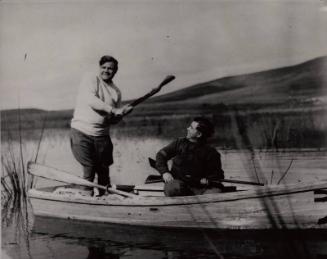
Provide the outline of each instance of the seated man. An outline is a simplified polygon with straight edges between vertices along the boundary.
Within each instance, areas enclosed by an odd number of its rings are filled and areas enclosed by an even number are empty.
[[[187,129],[187,137],[179,138],[160,150],[156,156],[156,167],[163,179],[165,183],[164,191],[166,196],[181,196],[198,194],[203,193],[208,189],[210,181],[222,179],[224,178],[224,172],[221,167],[221,162],[220,155],[216,150],[216,149],[207,145],[207,139],[214,134],[213,124],[205,118],[201,117],[198,117],[193,120],[191,124]],[[169,171],[167,162],[172,158],[172,166],[171,171]]]

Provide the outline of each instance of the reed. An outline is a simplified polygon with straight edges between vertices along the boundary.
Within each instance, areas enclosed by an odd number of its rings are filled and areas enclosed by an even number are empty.
[[[17,144],[15,144],[12,136],[10,131],[8,129],[7,134],[6,142],[2,142],[2,153],[1,157],[2,167],[2,175],[1,179],[2,189],[2,196],[6,197],[8,200],[13,198],[17,195],[18,196],[22,195],[25,191],[25,184],[26,180],[24,166],[23,148],[22,137],[19,138],[18,151],[17,148]]]
[[[30,204],[27,195],[28,190],[33,186],[34,179],[28,176],[26,166],[27,161],[33,159],[37,161],[41,145],[42,139],[44,134],[46,123],[45,118],[44,121],[40,136],[38,142],[27,140],[23,137],[23,129],[19,126],[16,132],[18,132],[18,138],[12,135],[12,131],[8,129],[8,123],[4,123],[3,126],[7,128],[6,135],[2,135],[1,151],[1,203],[2,227],[13,229],[9,232],[13,235],[14,240],[11,241],[17,243],[21,246],[25,246],[27,251],[26,258],[32,258],[30,251],[30,237],[32,226],[31,222],[33,217],[30,216]],[[18,121],[21,122],[20,117],[20,113],[18,113]],[[35,147],[36,142],[37,143],[36,150]]]
[[[38,157],[42,140],[46,126],[46,117],[43,121],[43,125],[36,149],[34,148],[35,142],[25,141],[22,135],[22,128],[18,126],[18,140],[13,137],[10,130],[8,128],[8,122],[3,126],[7,128],[5,138],[2,139],[2,146],[1,163],[2,167],[1,184],[2,209],[6,209],[12,203],[17,204],[13,207],[27,206],[27,192],[33,185],[34,180],[32,177],[28,177],[26,167],[27,161],[32,159],[34,155],[34,161],[36,161]],[[20,121],[20,113],[18,113],[18,121]]]

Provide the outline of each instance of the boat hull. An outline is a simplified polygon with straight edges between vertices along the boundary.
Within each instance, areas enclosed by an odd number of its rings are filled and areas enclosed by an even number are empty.
[[[35,190],[30,190],[29,195],[35,216],[59,218],[85,221],[133,225],[170,228],[219,229],[304,229],[327,228],[327,202],[315,202],[314,191],[291,192],[286,188],[283,193],[282,188],[267,191],[259,186],[258,190],[253,190],[234,193],[212,194],[188,197],[169,198],[165,197],[141,197],[137,199],[121,198],[111,195],[99,198],[56,195],[49,191]]]

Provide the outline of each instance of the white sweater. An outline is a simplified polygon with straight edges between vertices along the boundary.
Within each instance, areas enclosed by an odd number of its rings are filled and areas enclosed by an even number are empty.
[[[100,136],[109,135],[109,129],[110,125],[107,119],[111,119],[109,114],[103,111],[103,107],[107,105],[107,110],[111,108],[116,108],[120,106],[121,102],[121,94],[120,90],[119,90],[112,81],[109,85],[98,76],[94,75],[89,75],[84,76],[82,81],[80,85],[75,108],[73,118],[71,122],[71,127],[76,129],[88,135],[95,136]]]

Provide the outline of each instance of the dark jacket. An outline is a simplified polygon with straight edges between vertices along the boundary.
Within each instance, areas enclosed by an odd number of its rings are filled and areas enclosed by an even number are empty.
[[[221,163],[220,154],[212,147],[204,143],[195,143],[191,142],[186,138],[179,138],[159,151],[156,156],[156,167],[160,174],[171,171],[170,172],[176,180],[177,179],[187,182],[191,186],[199,186],[201,178],[206,178],[209,180],[216,180],[224,178],[224,172],[221,167]],[[172,158],[172,166],[171,170],[168,169],[168,161]]]

